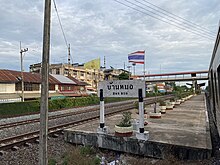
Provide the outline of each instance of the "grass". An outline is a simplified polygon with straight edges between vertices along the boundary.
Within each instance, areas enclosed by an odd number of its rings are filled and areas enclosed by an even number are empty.
[[[96,154],[96,150],[93,148],[89,146],[84,146],[86,147],[77,147],[73,150],[69,152],[64,154],[61,159],[62,159],[60,163],[58,164],[67,165],[100,165],[100,159]],[[49,163],[47,164],[52,165],[54,164],[49,164]],[[50,159],[53,160],[55,159]]]

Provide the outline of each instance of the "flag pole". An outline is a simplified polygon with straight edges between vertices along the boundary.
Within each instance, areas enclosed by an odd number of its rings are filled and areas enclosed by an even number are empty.
[[[144,69],[143,67],[144,73],[144,82],[145,80],[145,49],[144,52]]]

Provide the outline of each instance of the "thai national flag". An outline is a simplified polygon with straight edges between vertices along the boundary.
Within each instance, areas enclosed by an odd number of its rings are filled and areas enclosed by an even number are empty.
[[[129,62],[131,62],[137,64],[144,64],[145,60],[145,51],[138,51],[128,54],[128,58]]]

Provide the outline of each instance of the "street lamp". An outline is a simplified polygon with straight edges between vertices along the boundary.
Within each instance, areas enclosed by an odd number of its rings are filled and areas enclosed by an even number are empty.
[[[21,88],[22,92],[22,102],[24,102],[24,87],[23,74],[23,53],[27,52],[28,50],[28,48],[24,49],[21,49],[21,40],[20,42],[20,49],[21,63],[21,86],[22,90]]]

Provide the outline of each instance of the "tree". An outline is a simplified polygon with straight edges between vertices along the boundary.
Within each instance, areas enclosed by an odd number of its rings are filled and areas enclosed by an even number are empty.
[[[129,78],[129,74],[124,72],[120,74],[119,74],[118,78],[120,79],[118,80],[128,80]]]

